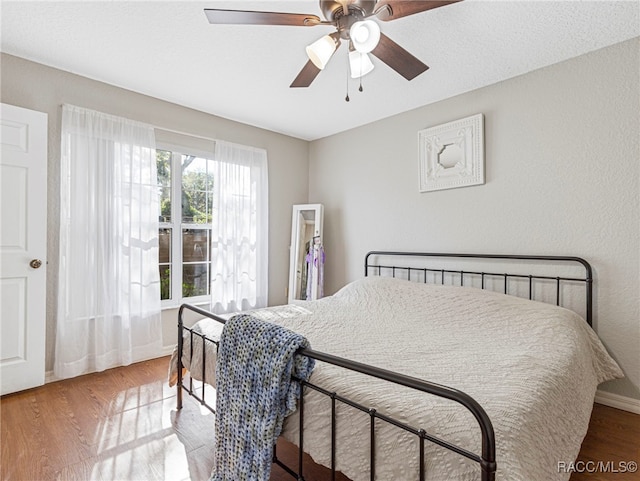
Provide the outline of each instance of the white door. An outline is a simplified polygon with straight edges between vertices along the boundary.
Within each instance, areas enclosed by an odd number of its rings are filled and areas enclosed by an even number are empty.
[[[44,384],[45,372],[46,236],[47,114],[1,103],[0,108],[0,141],[1,147],[0,170],[0,390],[2,395]]]

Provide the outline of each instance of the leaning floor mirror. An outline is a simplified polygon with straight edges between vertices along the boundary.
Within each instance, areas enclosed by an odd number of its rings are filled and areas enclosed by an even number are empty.
[[[303,204],[293,206],[290,254],[290,263],[288,301],[299,300],[315,300],[323,297],[324,258],[323,235],[323,204]]]

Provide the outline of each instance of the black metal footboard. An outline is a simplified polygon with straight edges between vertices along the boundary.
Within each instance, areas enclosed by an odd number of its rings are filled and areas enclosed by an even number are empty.
[[[471,412],[478,423],[482,439],[481,454],[474,453],[428,433],[419,427],[410,426],[377,411],[374,407],[364,406],[336,392],[331,392],[310,382],[296,379],[301,385],[301,395],[298,408],[300,430],[299,435],[299,451],[297,471],[281,462],[274,449],[274,462],[298,480],[304,480],[303,464],[304,442],[304,389],[309,388],[329,397],[331,401],[331,463],[332,481],[336,478],[336,403],[343,403],[369,414],[370,448],[370,480],[375,480],[376,466],[375,452],[376,440],[376,422],[385,422],[415,435],[418,440],[417,456],[419,456],[419,480],[424,481],[426,475],[424,459],[425,440],[436,444],[478,463],[482,481],[494,481],[496,469],[495,437],[492,423],[481,405],[464,392],[451,388],[328,354],[310,349],[299,349],[296,354],[305,356],[343,368],[457,402]],[[178,343],[178,410],[182,407],[182,389],[194,396],[191,381],[189,387],[183,385],[182,372],[183,333],[187,330],[190,334],[192,348],[194,336],[200,336],[203,342],[213,342],[217,347],[219,341],[207,338],[183,326],[183,311],[187,309],[224,324],[224,319],[204,310],[184,303],[180,308],[178,319],[179,336]],[[204,395],[195,398],[212,411],[215,409],[205,403]],[[204,361],[202,376],[204,380]]]
[[[183,403],[182,395],[184,390],[212,412],[215,412],[215,408],[207,403],[205,398],[206,370],[206,352],[205,343],[209,342],[218,347],[220,340],[208,338],[204,335],[184,326],[184,310],[186,309],[217,321],[224,324],[224,319],[210,312],[192,305],[184,304],[180,306],[178,314],[178,339],[177,346],[178,350],[177,369],[177,409],[182,409]],[[184,333],[188,331],[190,338],[190,350],[189,359],[191,364],[193,357],[194,339],[199,338],[203,345],[202,371],[201,374],[202,384],[201,395],[198,395],[193,385],[193,378],[189,375],[189,383],[186,387],[183,382],[183,365],[182,361],[184,346]]]
[[[497,467],[495,457],[495,437],[492,423],[482,406],[470,396],[463,392],[455,389],[350,360],[309,349],[300,349],[297,354],[302,355],[380,379],[454,401],[460,404],[472,413],[480,427],[482,442],[481,454],[476,454],[428,433],[422,429],[410,426],[395,419],[378,412],[375,408],[364,406],[334,392],[330,392],[310,382],[298,380],[303,387],[308,387],[331,398],[332,402],[331,437],[332,442],[331,461],[332,480],[335,480],[336,422],[336,402],[341,402],[369,414],[370,418],[370,480],[375,481],[375,430],[376,420],[386,422],[417,436],[419,443],[418,453],[419,459],[419,481],[425,480],[424,452],[424,440],[429,441],[461,455],[478,463],[482,481],[494,481]],[[299,479],[303,479],[303,466],[302,459],[304,440],[303,422],[304,418],[304,397],[301,396],[298,407],[300,431],[299,440],[299,464],[297,473],[286,470]],[[276,457],[275,462],[287,469]]]

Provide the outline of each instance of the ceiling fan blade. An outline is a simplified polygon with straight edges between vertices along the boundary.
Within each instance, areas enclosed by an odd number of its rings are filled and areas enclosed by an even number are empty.
[[[210,9],[205,9],[204,11],[210,24],[239,24],[262,25],[306,26],[314,26],[320,24],[321,20],[318,16],[311,14],[303,14],[253,11],[230,10]]]
[[[291,88],[308,87],[315,79],[320,72],[322,70],[315,66],[310,59],[305,65],[298,75],[294,80],[290,86]]]
[[[375,56],[401,75],[408,80],[411,80],[428,69],[429,67],[402,47],[381,32],[379,44],[370,52]]]
[[[375,15],[381,20],[386,21],[394,20],[400,18],[458,2],[463,0],[380,0],[376,5]]]

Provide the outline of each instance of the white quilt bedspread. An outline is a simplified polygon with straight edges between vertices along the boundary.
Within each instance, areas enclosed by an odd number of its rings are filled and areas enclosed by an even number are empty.
[[[215,344],[201,338],[205,335],[206,339],[218,341],[222,332],[223,324],[210,319],[205,319],[194,324],[192,327],[193,332],[201,335],[192,335],[186,330],[183,336],[183,348],[182,365],[189,371],[192,378],[200,381],[204,381],[215,387],[215,371],[217,356],[217,349]],[[178,377],[177,370],[178,348],[176,345],[171,357],[169,369],[169,387],[173,386],[177,383]],[[205,356],[202,355],[205,350]],[[193,362],[190,361],[193,356]],[[203,358],[205,363],[203,367]]]
[[[470,395],[484,407],[495,427],[499,481],[548,481],[569,479],[569,474],[558,471],[558,463],[575,461],[588,426],[597,384],[623,375],[620,369],[606,351],[593,331],[580,316],[563,308],[478,289],[420,284],[391,278],[372,277],[351,283],[333,296],[313,302],[254,311],[256,316],[285,326],[306,336],[314,349],[459,389]],[[480,431],[474,417],[458,404],[319,362],[310,381],[456,444],[480,454]],[[418,479],[418,438],[378,420],[376,426],[376,471],[378,480],[402,481]],[[337,468],[354,481],[369,480],[369,415],[338,404]],[[330,400],[309,389],[305,396],[305,449],[318,463],[330,466]],[[481,479],[478,464],[426,441],[425,459],[428,481],[468,481]],[[298,439],[298,417],[294,414],[286,420],[283,435],[296,444]]]

